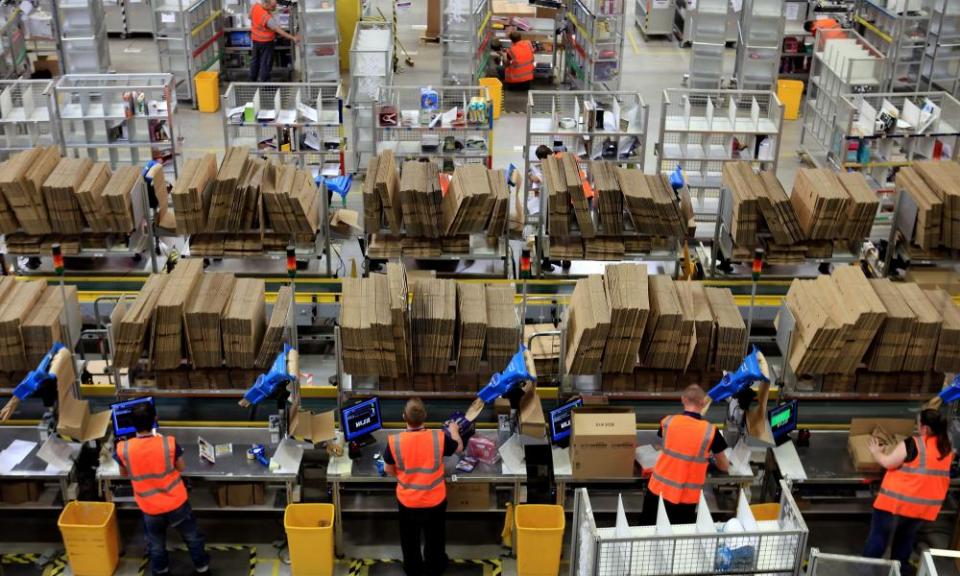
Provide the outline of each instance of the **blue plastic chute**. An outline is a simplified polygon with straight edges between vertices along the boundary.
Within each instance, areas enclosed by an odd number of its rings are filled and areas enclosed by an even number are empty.
[[[946,404],[960,399],[960,373],[958,373],[952,380],[950,384],[939,393],[938,397]]]
[[[678,164],[673,172],[670,174],[669,179],[671,186],[675,192],[683,188],[685,184],[684,180],[681,166]]]
[[[504,370],[493,375],[487,385],[479,392],[478,396],[484,403],[489,404],[507,393],[515,386],[525,381],[533,379],[526,366],[524,355],[526,347],[521,345]]]
[[[22,401],[36,393],[42,384],[46,381],[56,379],[56,375],[49,372],[52,361],[56,354],[65,347],[62,343],[56,342],[46,354],[40,362],[35,370],[30,371],[20,383],[14,388],[13,395]]]
[[[255,382],[247,391],[244,395],[244,399],[248,401],[251,405],[256,405],[273,395],[277,390],[280,385],[284,385],[293,381],[294,376],[288,373],[287,364],[288,352],[292,349],[289,344],[284,344],[283,350],[278,355],[268,372],[259,376]]]
[[[726,399],[736,394],[746,386],[750,386],[755,382],[769,382],[769,375],[765,367],[766,363],[762,353],[754,346],[752,351],[743,361],[736,371],[726,373],[718,384],[711,388],[708,395],[713,402],[718,402]]]
[[[341,176],[325,178],[324,181],[327,189],[337,194],[344,200],[345,200],[352,186],[352,175],[347,175],[345,176]]]

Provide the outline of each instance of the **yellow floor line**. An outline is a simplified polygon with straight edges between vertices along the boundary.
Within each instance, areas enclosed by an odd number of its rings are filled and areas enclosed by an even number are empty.
[[[280,567],[280,562],[279,558],[274,558],[273,561],[272,571],[271,572],[272,576],[277,576],[279,575]]]
[[[634,55],[639,55],[639,48],[632,29],[628,29],[628,37],[630,41]]]

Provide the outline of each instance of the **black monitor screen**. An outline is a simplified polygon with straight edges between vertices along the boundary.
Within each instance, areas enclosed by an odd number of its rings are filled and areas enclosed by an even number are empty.
[[[137,432],[131,418],[131,413],[135,405],[145,403],[154,404],[154,397],[143,397],[127,401],[115,403],[111,405],[114,433],[116,437],[121,438],[134,435]]]
[[[798,403],[796,399],[769,410],[768,415],[772,434],[775,439],[779,439],[796,429],[798,421]]]
[[[572,421],[571,414],[573,409],[579,407],[583,407],[583,400],[578,398],[559,407],[549,412],[549,422],[551,442],[556,443],[565,440],[571,435],[572,429]]]
[[[343,409],[341,415],[341,424],[347,441],[352,441],[382,428],[382,424],[379,397],[373,397],[354,405]]]

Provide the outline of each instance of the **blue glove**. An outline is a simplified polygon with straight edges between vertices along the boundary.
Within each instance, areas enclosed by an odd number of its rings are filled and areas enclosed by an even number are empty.
[[[41,384],[50,379],[56,379],[56,375],[49,373],[50,365],[54,356],[65,347],[62,343],[56,342],[40,362],[35,370],[29,372],[26,376],[14,389],[13,395],[22,401],[34,394],[40,388]]]
[[[278,386],[284,385],[294,380],[294,376],[287,373],[287,355],[291,347],[285,344],[283,349],[276,359],[268,372],[259,376],[255,382],[244,395],[244,399],[248,401],[251,405],[255,405],[270,397],[277,390]]]
[[[674,171],[673,171],[669,177],[669,181],[672,187],[675,192],[683,188],[685,184],[682,172],[681,166],[678,164]]]
[[[960,399],[960,372],[953,379],[949,385],[940,392],[938,396],[942,399],[943,403],[946,404]]]
[[[769,378],[761,366],[761,354],[755,346],[736,371],[726,373],[718,384],[707,393],[713,402],[719,402],[734,395],[746,386],[750,386],[757,381],[768,382]]]
[[[478,397],[487,404],[492,402],[505,394],[516,385],[521,382],[532,379],[532,377],[527,369],[524,357],[525,347],[521,345],[517,353],[515,353],[508,365],[502,372],[493,374],[488,384],[478,393]]]

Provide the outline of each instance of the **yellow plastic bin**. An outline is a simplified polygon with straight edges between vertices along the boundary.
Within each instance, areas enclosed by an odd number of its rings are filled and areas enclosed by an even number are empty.
[[[70,567],[75,576],[112,576],[119,562],[119,540],[115,504],[106,502],[93,502],[71,501],[65,507],[57,521],[64,543]]]
[[[493,105],[493,118],[498,119],[501,115],[503,104],[503,84],[498,78],[492,77],[487,77],[479,79],[479,85],[488,87],[488,93]]]
[[[805,85],[803,81],[795,80],[778,80],[777,87],[777,95],[784,107],[784,120],[798,120],[803,93]]]
[[[780,509],[780,503],[762,503],[750,505],[750,509],[756,521],[773,521],[779,519]]]
[[[218,112],[220,104],[219,83],[219,74],[215,71],[204,71],[196,74],[194,81],[198,107],[199,112]]]
[[[291,504],[286,507],[284,518],[284,524],[288,542],[291,565],[291,573],[297,576],[332,576],[334,569],[334,523],[335,509],[332,504]]]
[[[559,571],[565,522],[563,507],[555,505],[518,505],[515,510],[517,570],[519,576],[557,576]]]

